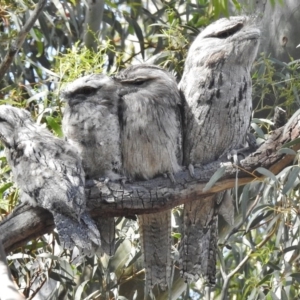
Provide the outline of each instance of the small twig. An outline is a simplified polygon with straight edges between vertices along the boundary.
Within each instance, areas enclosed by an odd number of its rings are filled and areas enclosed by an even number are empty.
[[[119,282],[118,284],[120,285],[132,280],[134,278],[140,275],[141,274],[145,273],[145,269],[143,267],[143,269],[135,273],[131,276],[128,277],[124,280]]]
[[[30,297],[27,298],[27,300],[32,300],[41,289],[46,282],[47,281],[47,277],[45,276],[44,278],[38,286],[33,292]]]
[[[39,0],[39,1],[34,10],[32,14],[29,18],[25,24],[23,28],[19,33],[15,40],[11,43],[10,47],[5,57],[0,66],[0,81],[1,81],[9,68],[15,56],[20,49],[23,44],[26,37],[26,36],[33,26],[37,19],[47,2],[47,0]]]

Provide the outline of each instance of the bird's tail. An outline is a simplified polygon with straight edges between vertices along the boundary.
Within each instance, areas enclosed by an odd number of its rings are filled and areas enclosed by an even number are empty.
[[[182,276],[186,282],[197,281],[201,275],[207,280],[209,284],[214,284],[216,275],[216,264],[217,242],[217,228],[218,218],[215,200],[215,196],[214,196],[195,201],[185,204],[184,211],[184,217],[183,236],[181,242],[179,251],[180,253],[180,265]]]
[[[157,284],[162,290],[166,290],[166,288],[170,286],[172,265],[171,254],[172,239],[171,238],[171,211],[164,211],[153,214],[147,214],[138,216],[142,249],[144,257],[146,280],[146,292],[151,293],[152,288]]]
[[[64,248],[72,250],[76,246],[83,254],[88,256],[93,255],[96,250],[101,245],[100,234],[94,222],[89,215],[85,212],[81,214],[80,218],[80,222],[76,219],[64,214],[53,212],[54,220],[57,229],[61,244]]]

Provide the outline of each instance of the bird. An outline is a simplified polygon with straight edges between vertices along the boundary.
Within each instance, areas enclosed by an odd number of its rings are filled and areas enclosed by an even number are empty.
[[[120,180],[122,179],[122,167],[120,143],[120,128],[118,116],[118,83],[108,76],[103,74],[90,74],[77,79],[67,85],[61,93],[61,97],[66,103],[63,115],[62,124],[63,133],[67,141],[76,148],[79,152],[83,162],[83,168],[88,179],[101,179],[106,182]],[[115,222],[113,217],[102,217],[95,220],[101,236],[101,248],[107,255],[112,256],[115,251]]]
[[[174,175],[181,170],[182,151],[181,116],[180,112],[181,100],[175,78],[167,71],[157,66],[144,64],[130,66],[113,77],[123,86],[119,91],[120,98],[118,110],[121,134],[121,148],[124,176],[130,180],[148,180],[160,175],[166,175],[175,183]],[[145,266],[146,294],[151,294],[155,285],[162,290],[170,289],[172,265],[171,254],[172,241],[171,234],[171,210],[166,210],[159,213],[139,215],[138,218],[141,243]]]
[[[252,85],[250,71],[258,50],[260,35],[260,31],[248,16],[238,16],[219,19],[205,28],[196,38],[189,49],[185,62],[183,74],[178,86],[184,99],[183,136],[183,165],[188,166],[193,177],[193,166],[206,164],[225,157],[233,150],[245,146],[246,139],[250,124],[252,113],[252,99],[251,95]],[[216,195],[185,204],[183,214],[184,222],[180,247],[180,267],[182,276],[186,282],[191,282],[203,277],[208,285],[215,284],[216,276],[217,228],[218,212],[223,214],[229,223],[233,224],[233,203],[226,198],[223,202],[224,192]]]
[[[82,255],[92,255],[100,245],[100,235],[92,219],[86,211],[86,200],[84,190],[85,180],[85,176],[80,157],[76,150],[64,140],[54,136],[45,128],[35,123],[32,119],[30,114],[27,110],[18,108],[8,105],[0,105],[0,140],[5,147],[5,151],[8,163],[11,167],[14,179],[20,190],[20,199],[22,203],[26,203],[32,206],[39,206],[49,211],[53,216],[61,244],[66,249],[73,249],[76,245]]]

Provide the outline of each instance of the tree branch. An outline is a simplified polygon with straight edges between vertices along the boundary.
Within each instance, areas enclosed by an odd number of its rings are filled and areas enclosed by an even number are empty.
[[[39,0],[39,1],[31,15],[25,24],[23,28],[19,33],[15,40],[13,40],[5,57],[0,66],[0,81],[2,80],[10,66],[15,56],[20,49],[23,44],[26,37],[26,36],[33,26],[37,19],[47,2],[47,0]]]
[[[222,179],[215,184],[212,188],[204,192],[203,189],[210,178],[220,167],[220,162],[215,162],[195,169],[195,178],[191,178],[188,171],[185,170],[175,175],[176,185],[172,184],[168,178],[157,178],[147,181],[136,182],[123,185],[114,182],[106,184],[102,182],[92,181],[88,181],[86,185],[87,205],[92,217],[129,216],[136,214],[140,214],[151,213],[169,209],[182,204],[192,201],[196,201],[201,197],[209,195],[228,189],[233,188],[236,184],[235,180],[237,169],[239,178],[238,185],[244,185],[252,181],[259,180],[263,180],[260,174],[256,173],[255,169],[259,167],[263,167],[277,174],[285,167],[292,163],[295,155],[289,155],[279,154],[278,151],[285,144],[294,140],[300,136],[300,118],[299,113],[295,113],[286,126],[275,130],[264,144],[259,149],[242,160],[238,168],[231,163],[225,163],[226,171]],[[27,241],[52,231],[54,227],[53,219],[51,214],[42,208],[23,205],[15,209],[13,213],[0,223],[0,232],[6,251],[10,251],[25,244]],[[300,149],[300,143],[292,145],[292,149],[296,150]]]

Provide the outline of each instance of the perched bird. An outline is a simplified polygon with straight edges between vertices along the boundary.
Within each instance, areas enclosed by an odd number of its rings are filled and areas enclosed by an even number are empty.
[[[118,83],[106,75],[92,74],[78,79],[66,86],[61,95],[66,102],[62,123],[63,132],[68,142],[78,150],[83,160],[83,167],[87,178],[92,179],[116,180],[121,178],[122,169],[120,143],[120,133],[118,115]],[[101,236],[102,250],[109,255],[113,255],[115,250],[115,225],[113,217],[103,217],[95,220]]]
[[[147,180],[162,174],[168,174],[173,181],[173,174],[181,170],[181,125],[180,110],[181,101],[176,82],[173,76],[166,71],[156,66],[142,64],[129,67],[114,77],[122,84],[121,97],[119,108],[119,117],[121,129],[121,148],[124,173],[129,179],[142,179]],[[146,272],[146,292],[151,294],[151,290],[156,284],[164,291],[170,283],[172,262],[171,257],[171,211],[164,211],[158,213],[138,216],[139,225]]]
[[[184,72],[179,87],[185,98],[183,158],[183,164],[190,167],[192,173],[192,166],[198,164],[206,164],[216,160],[234,150],[244,146],[251,119],[252,109],[252,86],[250,70],[257,53],[259,42],[260,32],[247,16],[240,16],[221,19],[211,24],[199,34],[189,49],[185,63]],[[200,275],[205,276],[209,283],[215,284],[217,240],[217,217],[218,211],[228,217],[229,211],[233,211],[233,205],[228,199],[222,202],[224,192],[213,197],[209,197],[184,205],[184,222],[183,237],[181,242],[180,255],[182,274],[186,281],[196,281]],[[229,223],[233,222],[232,217]]]
[[[85,210],[86,208],[86,203],[84,191],[85,177],[78,153],[65,141],[54,136],[46,129],[33,122],[28,111],[10,106],[6,105],[0,105],[0,140],[5,146],[7,160],[12,169],[14,179],[20,189],[20,200],[33,206],[40,206],[50,211],[54,218],[60,240],[64,248],[73,249],[75,245],[81,250],[83,254],[92,254],[100,244],[100,235],[93,221]]]

